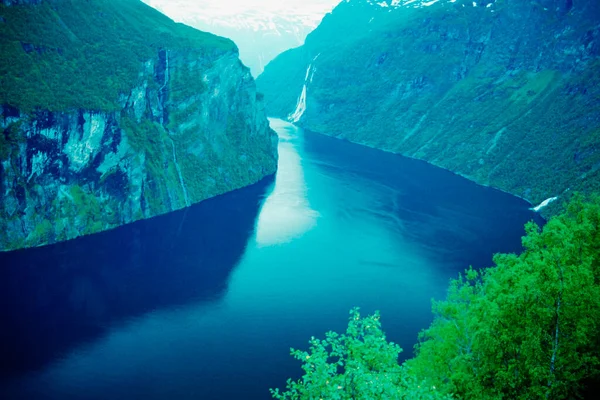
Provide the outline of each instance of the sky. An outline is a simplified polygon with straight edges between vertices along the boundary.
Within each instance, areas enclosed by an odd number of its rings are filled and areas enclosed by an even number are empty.
[[[229,15],[251,11],[262,11],[274,13],[282,13],[289,14],[292,10],[302,13],[314,13],[318,12],[324,14],[332,9],[341,0],[143,0],[152,6],[165,10],[168,14],[195,13],[201,13],[210,8],[211,14],[217,11],[222,15]]]
[[[149,0],[142,1],[159,10],[177,22],[182,22],[199,29],[232,39],[238,45],[241,60],[249,67],[255,77],[261,73],[267,63],[280,53],[288,49],[302,44],[307,34],[318,26],[323,17],[342,0]]]

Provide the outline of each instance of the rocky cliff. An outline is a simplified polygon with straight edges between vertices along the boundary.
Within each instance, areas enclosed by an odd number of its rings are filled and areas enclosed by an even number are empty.
[[[239,60],[237,49],[230,41],[178,24],[137,0],[84,2],[65,0],[22,1],[2,0],[0,4],[0,94],[2,134],[0,138],[0,251],[56,242],[99,231],[185,207],[202,200],[256,182],[276,170],[276,136],[269,127],[262,102],[249,71]]]
[[[346,0],[339,4],[308,37],[304,46],[285,52],[268,65],[257,81],[258,89],[264,93],[269,114],[290,119],[311,130],[428,161],[481,183],[499,188],[527,199],[535,204],[556,196],[566,196],[574,191],[591,192],[600,190],[600,14],[600,3],[594,0],[483,1],[447,0],[426,1],[414,0],[374,1],[367,0]]]

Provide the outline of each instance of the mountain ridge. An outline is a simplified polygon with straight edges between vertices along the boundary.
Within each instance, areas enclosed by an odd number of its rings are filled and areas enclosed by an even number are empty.
[[[350,0],[339,4],[307,38],[304,46],[283,53],[269,64],[257,81],[259,91],[264,92],[269,116],[289,117],[297,109],[300,93],[306,90],[304,112],[298,123],[307,129],[427,161],[485,185],[501,189],[538,204],[547,199],[577,191],[588,193],[600,189],[600,110],[597,103],[600,47],[600,6],[590,1],[574,4],[562,1],[548,1],[528,3],[497,0],[479,4],[469,1],[439,1],[427,7],[400,6],[393,8],[380,6],[365,0]],[[543,210],[549,215],[557,211],[559,201]],[[304,78],[308,67],[313,71],[310,83]]]
[[[245,65],[249,66],[254,76],[259,76],[268,62],[282,51],[302,45],[307,34],[315,28],[327,12],[332,11],[334,0],[312,0],[298,4],[263,2],[241,3],[229,6],[218,1],[208,1],[199,5],[187,0],[165,2],[164,0],[143,0],[148,4],[173,18],[175,20],[204,31],[231,38],[238,46],[240,50],[240,57]]]

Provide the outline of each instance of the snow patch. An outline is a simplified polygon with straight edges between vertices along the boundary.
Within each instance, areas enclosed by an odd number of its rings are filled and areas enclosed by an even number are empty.
[[[382,0],[384,1],[376,0],[367,0],[368,4],[379,7],[385,8],[389,8],[389,10],[401,8],[406,7],[419,8],[428,7],[438,3],[440,4],[447,3],[456,3],[457,0],[390,0]],[[494,2],[489,3],[484,7],[488,8],[492,7]],[[472,3],[473,7],[477,7],[478,3],[474,1]],[[346,0],[346,2],[350,2],[350,0]],[[463,8],[466,5],[462,4]]]

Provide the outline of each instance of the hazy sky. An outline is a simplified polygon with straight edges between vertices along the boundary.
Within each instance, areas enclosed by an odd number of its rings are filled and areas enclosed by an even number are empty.
[[[200,13],[204,10],[209,9],[213,12],[217,10],[222,14],[234,14],[254,10],[258,11],[279,12],[289,13],[292,9],[304,13],[311,13],[320,11],[324,14],[332,9],[332,8],[342,0],[143,0],[148,4],[166,11],[170,14],[179,14],[184,12],[191,13]]]

